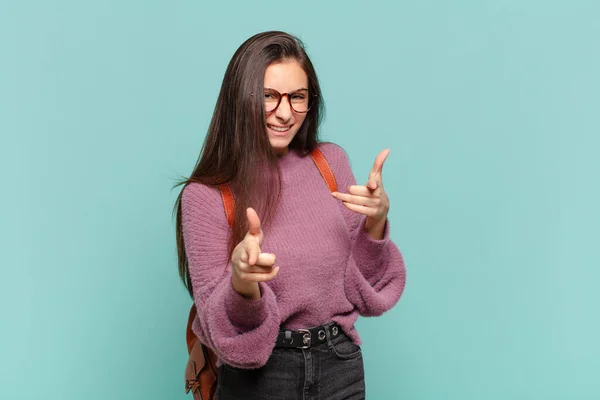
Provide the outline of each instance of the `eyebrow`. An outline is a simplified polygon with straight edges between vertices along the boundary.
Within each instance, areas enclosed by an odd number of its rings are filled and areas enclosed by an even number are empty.
[[[301,91],[308,91],[308,89],[306,88],[299,88],[301,89],[297,89],[290,92],[291,93]],[[276,89],[271,88],[267,87],[263,88],[265,89],[276,90]]]

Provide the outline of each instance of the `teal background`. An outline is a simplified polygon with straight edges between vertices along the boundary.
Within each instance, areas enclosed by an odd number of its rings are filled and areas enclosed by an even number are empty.
[[[262,30],[281,29],[302,37],[321,80],[328,111],[322,138],[339,143],[348,151],[358,181],[365,181],[376,155],[387,146],[392,150],[384,169],[384,183],[391,199],[392,236],[405,255],[409,281],[399,305],[380,318],[358,320],[363,339],[369,399],[600,399],[600,336],[599,182],[600,3],[593,1],[473,1],[322,2],[78,1],[0,1],[0,167],[2,178],[0,237],[0,399],[183,399],[184,329],[190,302],[177,277],[172,207],[179,190],[171,190],[180,175],[189,175],[199,153],[226,66],[234,51],[248,37]]]

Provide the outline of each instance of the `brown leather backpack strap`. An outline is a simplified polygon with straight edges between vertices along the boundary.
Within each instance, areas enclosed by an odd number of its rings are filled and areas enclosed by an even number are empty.
[[[337,192],[337,183],[335,177],[331,168],[324,155],[321,150],[317,146],[310,154],[311,157],[317,168],[325,181],[326,184],[331,192]]]
[[[235,199],[229,185],[225,184],[220,184],[219,188],[223,202],[225,212],[228,224],[232,228],[233,228],[235,212]]]
[[[186,339],[188,351],[188,354],[190,354],[197,338],[195,334],[192,330],[192,324],[197,314],[197,310],[196,309],[195,304],[192,304],[189,314],[186,332]]]
[[[194,395],[194,399],[201,398],[198,394],[201,389],[201,382],[202,372],[206,370],[207,358],[204,352],[204,346],[198,339],[192,330],[192,324],[197,314],[197,311],[195,305],[191,305],[186,332],[186,339],[189,356],[185,371],[185,392],[189,394],[190,390]]]

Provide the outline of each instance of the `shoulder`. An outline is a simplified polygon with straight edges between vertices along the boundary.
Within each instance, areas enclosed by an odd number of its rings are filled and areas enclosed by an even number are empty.
[[[212,202],[216,199],[220,199],[220,193],[218,189],[201,183],[193,182],[186,184],[182,192],[182,202],[185,203],[207,202]]]
[[[223,205],[221,195],[219,189],[214,187],[198,183],[193,182],[187,184],[182,191],[181,198],[181,207],[183,215],[196,214],[200,213],[209,216],[213,216],[222,214]]]
[[[318,147],[322,152],[326,159],[330,165],[334,172],[340,172],[344,171],[351,170],[351,166],[349,158],[347,153],[340,145],[330,142],[323,142],[319,143]]]
[[[348,160],[348,156],[345,150],[339,145],[332,142],[323,142],[318,144],[318,148],[322,151],[326,158],[331,158],[332,160],[343,159]]]
[[[229,229],[219,189],[214,187],[194,182],[186,184],[181,193],[181,226],[188,257],[197,257],[200,251],[204,251],[209,248],[213,250],[218,247],[221,250],[226,248],[226,244],[229,236]]]

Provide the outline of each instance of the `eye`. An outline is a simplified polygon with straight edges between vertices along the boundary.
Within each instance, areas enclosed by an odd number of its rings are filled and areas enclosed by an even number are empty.
[[[297,100],[304,100],[306,97],[302,94],[294,94],[293,96],[292,94],[292,99]]]
[[[277,91],[270,89],[265,89],[264,92],[264,99],[267,100],[273,101],[279,99],[279,94]]]

